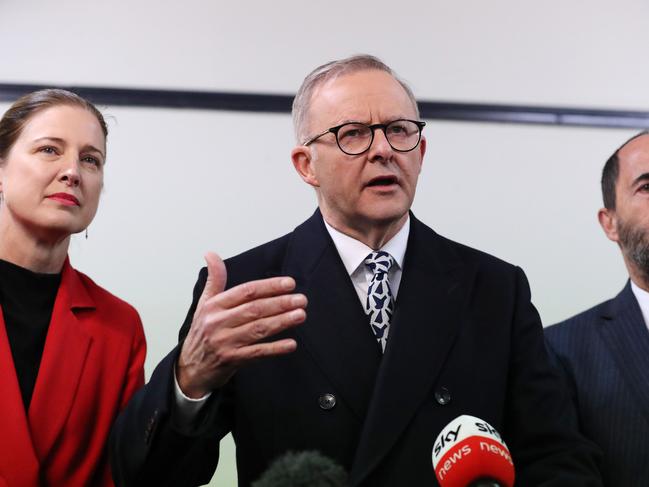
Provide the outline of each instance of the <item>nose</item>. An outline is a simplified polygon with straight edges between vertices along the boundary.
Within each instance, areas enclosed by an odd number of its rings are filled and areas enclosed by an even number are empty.
[[[61,170],[59,177],[59,180],[68,186],[73,187],[78,187],[80,183],[80,178],[79,163],[74,160],[69,160]]]
[[[387,139],[385,131],[378,127],[374,131],[374,137],[371,145],[369,149],[369,160],[372,162],[385,162],[389,160],[393,154],[393,150]]]

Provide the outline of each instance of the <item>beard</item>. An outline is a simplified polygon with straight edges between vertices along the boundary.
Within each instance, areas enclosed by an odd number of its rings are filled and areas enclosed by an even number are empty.
[[[649,282],[649,230],[639,227],[634,227],[633,225],[619,219],[618,230],[619,242],[623,252],[627,257],[635,266],[642,276],[644,280]]]

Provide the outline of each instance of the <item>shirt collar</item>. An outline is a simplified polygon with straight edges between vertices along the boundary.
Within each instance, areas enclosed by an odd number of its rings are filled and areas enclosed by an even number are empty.
[[[638,286],[631,280],[631,288],[634,295],[638,303],[646,325],[649,326],[649,293]]]
[[[337,230],[324,221],[325,226],[331,237],[338,252],[349,275],[353,274],[373,250],[363,243]],[[399,231],[387,242],[382,246],[380,250],[387,252],[392,256],[400,269],[402,269],[409,235],[410,221],[409,215]]]

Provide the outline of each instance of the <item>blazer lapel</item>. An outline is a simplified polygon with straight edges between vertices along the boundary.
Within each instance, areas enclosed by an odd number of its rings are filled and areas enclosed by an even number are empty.
[[[284,264],[283,273],[294,276],[297,283],[297,290],[308,297],[307,321],[295,331],[308,352],[318,364],[339,393],[340,397],[358,417],[359,421],[363,421],[373,389],[381,354],[350,278],[324,225],[319,210],[312,217],[294,231]]]
[[[13,485],[36,486],[38,481],[39,464],[31,437],[30,429],[27,420],[10,347],[6,331],[4,317],[0,309],[0,429],[2,433],[0,437],[0,476],[4,476]]]
[[[607,310],[602,313],[599,329],[600,335],[612,354],[626,382],[629,389],[636,398],[639,406],[649,423],[649,332],[643,318],[640,308],[628,282],[626,286],[610,304]]]
[[[411,228],[402,279],[385,354],[380,369],[363,432],[351,473],[351,484],[356,485],[362,481],[387,453],[430,392],[457,335],[462,316],[462,306],[472,286],[474,271],[464,266],[452,249],[445,244],[443,239],[411,216]]]
[[[66,259],[62,274],[61,283],[55,302],[39,371],[29,412],[29,421],[35,448],[41,461],[45,460],[64,425],[73,402],[91,341],[90,337],[75,315],[74,310],[94,308],[94,303],[74,270]]]

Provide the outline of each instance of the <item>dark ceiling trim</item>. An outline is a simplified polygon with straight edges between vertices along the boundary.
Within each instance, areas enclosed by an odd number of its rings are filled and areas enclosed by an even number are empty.
[[[460,103],[426,101],[419,101],[420,112],[423,119],[524,124],[532,124],[616,128],[631,128],[640,129],[649,127],[649,112],[624,110],[590,109],[512,105]],[[96,87],[70,86],[56,86],[76,92],[99,105],[218,110],[271,113],[290,113],[293,95],[253,93],[215,92]],[[47,87],[43,85],[0,83],[0,101],[11,102],[26,93]]]

